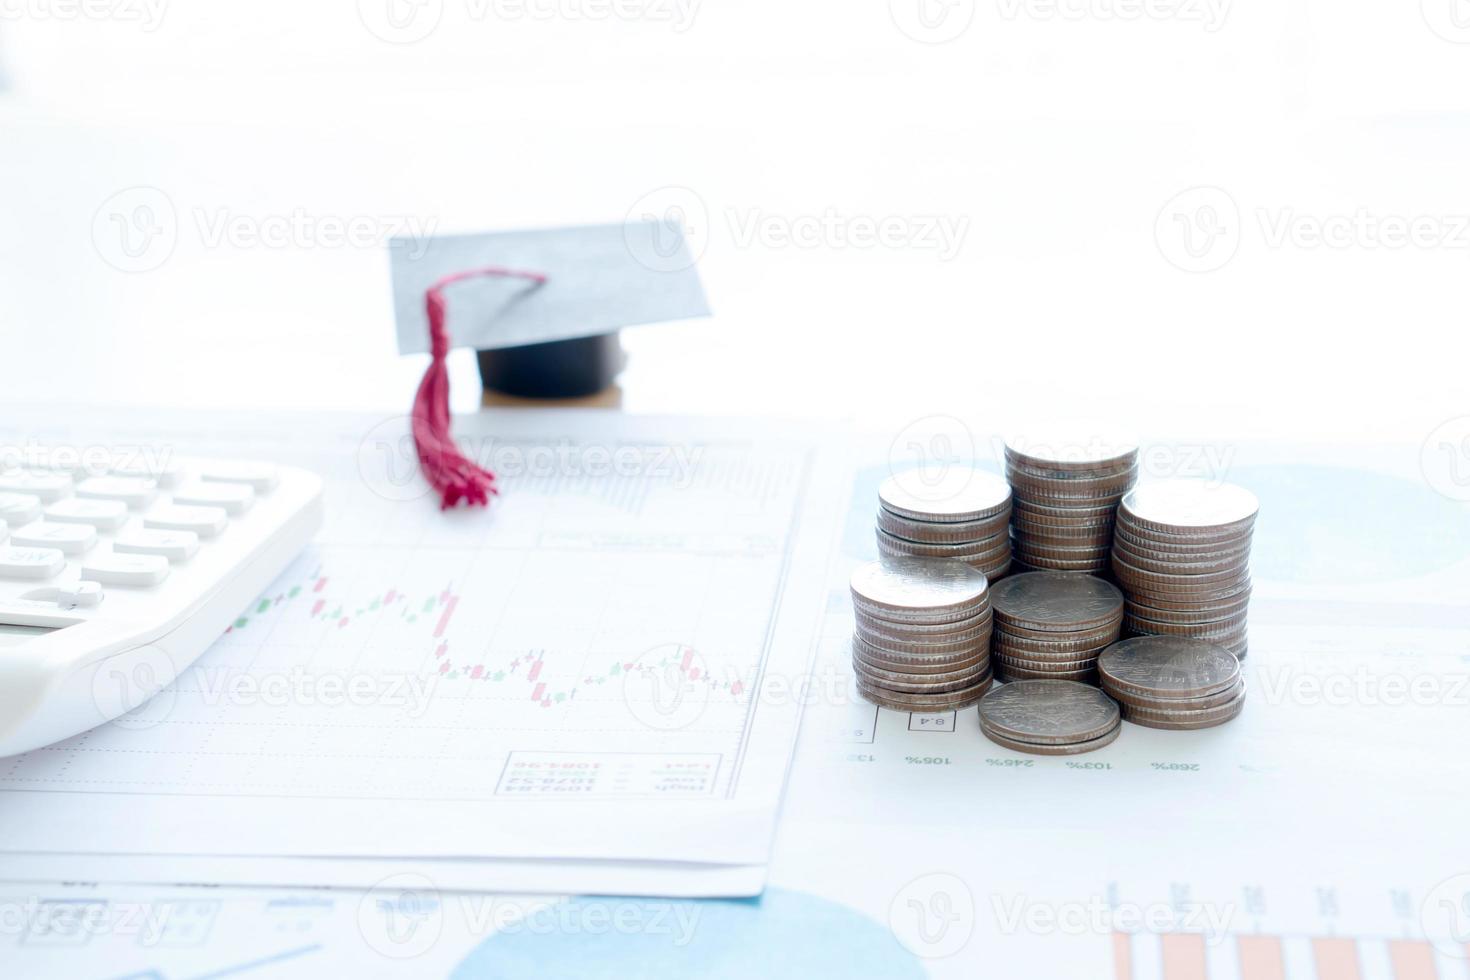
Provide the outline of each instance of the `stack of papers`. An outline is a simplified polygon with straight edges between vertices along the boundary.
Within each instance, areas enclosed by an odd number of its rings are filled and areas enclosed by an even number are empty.
[[[304,426],[299,418],[173,420],[148,416],[15,419],[6,437],[56,444],[159,445],[166,451],[273,460],[308,467],[326,477],[328,524],[318,540],[180,680],[139,710],[77,738],[0,763],[0,845],[11,878],[368,886],[406,869],[429,874],[438,887],[533,891],[748,895],[760,891],[802,706],[789,687],[807,673],[820,630],[828,558],[846,482],[814,438],[747,425],[640,420],[610,413],[518,412],[467,418],[459,433],[468,454],[501,474],[502,497],[487,510],[440,511],[417,473],[406,421],[339,417]]]

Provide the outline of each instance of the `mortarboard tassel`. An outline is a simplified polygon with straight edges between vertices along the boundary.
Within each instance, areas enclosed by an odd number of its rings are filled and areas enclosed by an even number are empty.
[[[446,326],[447,305],[444,288],[463,280],[480,277],[508,277],[525,279],[538,286],[547,281],[543,274],[495,267],[488,267],[448,275],[436,282],[425,294],[432,355],[431,363],[416,393],[412,414],[412,431],[420,467],[429,483],[440,493],[442,509],[449,509],[463,500],[472,505],[487,506],[489,495],[498,493],[493,473],[477,465],[462,454],[453,440],[448,399],[449,383],[445,362],[451,344]]]

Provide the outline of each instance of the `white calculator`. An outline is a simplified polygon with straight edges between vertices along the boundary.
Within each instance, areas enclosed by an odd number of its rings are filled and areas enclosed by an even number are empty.
[[[58,452],[41,464],[0,471],[0,757],[24,752],[85,731],[133,709],[170,682],[208,648],[308,543],[322,523],[321,479],[306,471],[272,464],[119,452],[102,464],[72,465]]]

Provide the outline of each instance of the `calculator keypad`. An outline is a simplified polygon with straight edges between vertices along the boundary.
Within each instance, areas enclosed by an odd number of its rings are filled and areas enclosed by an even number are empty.
[[[0,584],[7,580],[50,584],[49,593],[63,609],[84,609],[101,604],[105,588],[147,588],[166,581],[173,566],[186,563],[212,540],[227,532],[231,519],[246,514],[258,495],[268,495],[280,482],[277,468],[269,464],[241,461],[169,461],[165,465],[132,453],[105,473],[44,469],[16,469],[0,473]]]

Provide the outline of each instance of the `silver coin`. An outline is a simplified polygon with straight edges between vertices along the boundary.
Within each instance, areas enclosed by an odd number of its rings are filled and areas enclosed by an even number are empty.
[[[1136,466],[1118,469],[1104,474],[1052,471],[1044,473],[1020,463],[1008,461],[1004,472],[1014,491],[1019,487],[1044,493],[1058,491],[1075,494],[1080,496],[1119,493],[1129,488],[1136,482],[1138,471]]]
[[[1018,500],[1011,514],[1012,524],[1036,525],[1060,528],[1076,528],[1113,529],[1115,521],[1115,508],[1111,506],[1100,508],[1076,509],[1034,506],[1023,504]]]
[[[1007,748],[1024,753],[1055,756],[1084,754],[1104,747],[1116,740],[1121,730],[1121,721],[1119,725],[1100,737],[1087,741],[1058,745],[1054,744],[1032,743],[1009,738],[981,724],[982,733],[993,742]]]
[[[1018,666],[1001,658],[992,658],[992,668],[995,678],[1005,683],[1014,683],[1025,680],[1057,680],[1078,683],[1084,686],[1097,687],[1097,672],[1095,666],[1082,670],[1071,671],[1035,670]]]
[[[1055,659],[1096,653],[1117,641],[1120,627],[1116,625],[1111,632],[1099,638],[1090,638],[1080,641],[1069,640],[1070,633],[1054,633],[1052,639],[1044,640],[1016,637],[1001,629],[996,630],[992,637],[992,647],[1016,656]]]
[[[1122,615],[1123,594],[1112,584],[1092,576],[1044,572],[1010,576],[992,591],[991,600],[997,621],[1037,630],[1082,630],[1103,625]]]
[[[1095,575],[1106,573],[1108,566],[1108,559],[1084,560],[1076,561],[1055,559],[1034,554],[1023,548],[1013,549],[1013,558],[1023,560],[1034,569],[1039,571],[1068,574]]]
[[[1146,618],[1165,619],[1159,612],[1193,613],[1200,614],[1218,612],[1238,612],[1248,604],[1252,591],[1248,583],[1243,588],[1229,595],[1208,600],[1189,596],[1179,597],[1149,595],[1135,590],[1126,594],[1127,602],[1138,608],[1139,614]]]
[[[1003,535],[980,542],[959,544],[939,544],[914,542],[899,538],[879,528],[875,530],[878,547],[881,553],[922,557],[949,558],[970,564],[993,561],[999,556],[1008,552],[1010,548],[1009,538]]]
[[[890,658],[894,656],[921,657],[949,657],[964,653],[989,640],[992,633],[991,622],[985,622],[971,630],[950,638],[921,637],[900,639],[860,629],[856,633],[859,639],[882,656]]]
[[[1032,424],[1024,430],[1005,435],[1004,442],[1006,455],[1036,468],[1066,471],[1085,471],[1135,463],[1139,446],[1138,441],[1132,434],[1112,425],[1094,420],[1077,419]]]
[[[1011,497],[1010,485],[998,475],[966,467],[956,467],[934,476],[918,470],[889,477],[878,487],[881,506],[896,515],[922,521],[941,523],[980,521],[996,515],[1009,508]]]
[[[1099,659],[1099,672],[1108,685],[1142,696],[1187,698],[1204,697],[1233,685],[1240,678],[1240,663],[1230,651],[1216,644],[1180,636],[1144,636],[1119,641],[1106,649]]]
[[[992,692],[980,706],[980,719],[983,724],[1007,737],[1030,742],[1060,744],[1083,741],[1098,737],[1115,726],[1119,718],[1118,705],[1098,689],[1067,681],[1045,680],[1033,682],[1017,682]]]
[[[1108,524],[1096,524],[1079,526],[1035,523],[1023,514],[1013,514],[1010,529],[1013,536],[1021,536],[1063,545],[1080,546],[1110,544],[1113,539],[1113,528]]]
[[[1003,632],[1007,638],[1017,638],[1022,640],[1050,642],[1060,640],[1071,642],[1088,643],[1099,641],[1110,643],[1115,641],[1123,619],[1122,615],[1094,627],[1078,630],[1069,630],[1065,631],[1033,629],[1011,623],[1005,623],[997,626],[997,632]]]
[[[853,644],[853,661],[874,669],[909,675],[943,674],[966,669],[986,666],[990,661],[989,646],[978,646],[975,652],[961,659],[947,660],[887,659],[875,656],[858,645]]]
[[[1233,535],[1221,540],[1152,536],[1124,519],[1115,522],[1113,529],[1116,540],[1126,544],[1129,548],[1152,557],[1178,557],[1185,561],[1204,560],[1249,550],[1254,532]]]
[[[877,634],[899,640],[909,640],[930,637],[943,641],[990,623],[994,617],[987,601],[982,604],[978,613],[964,620],[934,624],[899,622],[874,616],[860,609],[854,609],[855,625],[859,632],[866,634]]]
[[[996,517],[984,520],[969,522],[941,523],[915,520],[894,514],[881,506],[877,514],[876,523],[878,528],[900,538],[923,543],[944,544],[977,543],[1005,534],[1011,514],[1008,509]]]
[[[1239,716],[1247,699],[1243,688],[1237,698],[1226,706],[1179,716],[1129,707],[1123,708],[1123,716],[1127,721],[1141,726],[1164,730],[1197,730],[1221,726]]]
[[[1209,633],[1222,633],[1245,628],[1249,611],[1241,611],[1228,617],[1201,622],[1179,622],[1159,621],[1126,613],[1123,622],[1123,629],[1138,634],[1172,634],[1190,636],[1199,636]]]
[[[1143,484],[1130,491],[1123,499],[1120,510],[1128,515],[1128,519],[1141,527],[1167,532],[1203,530],[1218,532],[1251,526],[1259,510],[1259,502],[1254,493],[1232,484],[1218,484],[1198,479],[1172,479]]]
[[[1196,562],[1173,558],[1160,559],[1142,555],[1118,542],[1114,543],[1113,552],[1132,567],[1143,571],[1175,575],[1214,574],[1247,567],[1250,555],[1248,551],[1216,559]]]
[[[1111,557],[1112,550],[1107,543],[1081,546],[1050,543],[1017,533],[1012,539],[1013,547],[1024,549],[1028,553],[1057,560],[1092,560]]]
[[[884,618],[931,623],[962,620],[974,615],[986,600],[989,589],[985,575],[965,563],[947,559],[908,557],[885,557],[861,566],[851,575],[850,586],[855,605],[870,614]]]
[[[866,685],[880,691],[908,694],[943,694],[964,689],[987,677],[990,669],[988,663],[965,669],[935,674],[909,674],[874,668],[856,660],[853,665],[856,676]]]
[[[1111,685],[1106,677],[1101,677],[1103,690],[1121,705],[1125,713],[1129,707],[1159,710],[1184,710],[1216,708],[1233,701],[1245,687],[1244,677],[1239,678],[1234,685],[1214,694],[1193,698],[1163,698],[1139,695]]]
[[[1057,674],[1068,675],[1094,671],[1096,667],[1097,655],[1081,659],[1061,661],[1033,660],[998,652],[993,654],[993,664],[1003,670],[1017,669],[1032,672],[1039,676],[1053,676]]]
[[[893,692],[867,685],[859,679],[855,685],[859,694],[872,703],[896,710],[920,712],[932,712],[956,710],[975,704],[988,692],[993,683],[993,676],[987,673],[981,680],[969,687],[956,691],[932,695],[918,695],[901,692]]]

